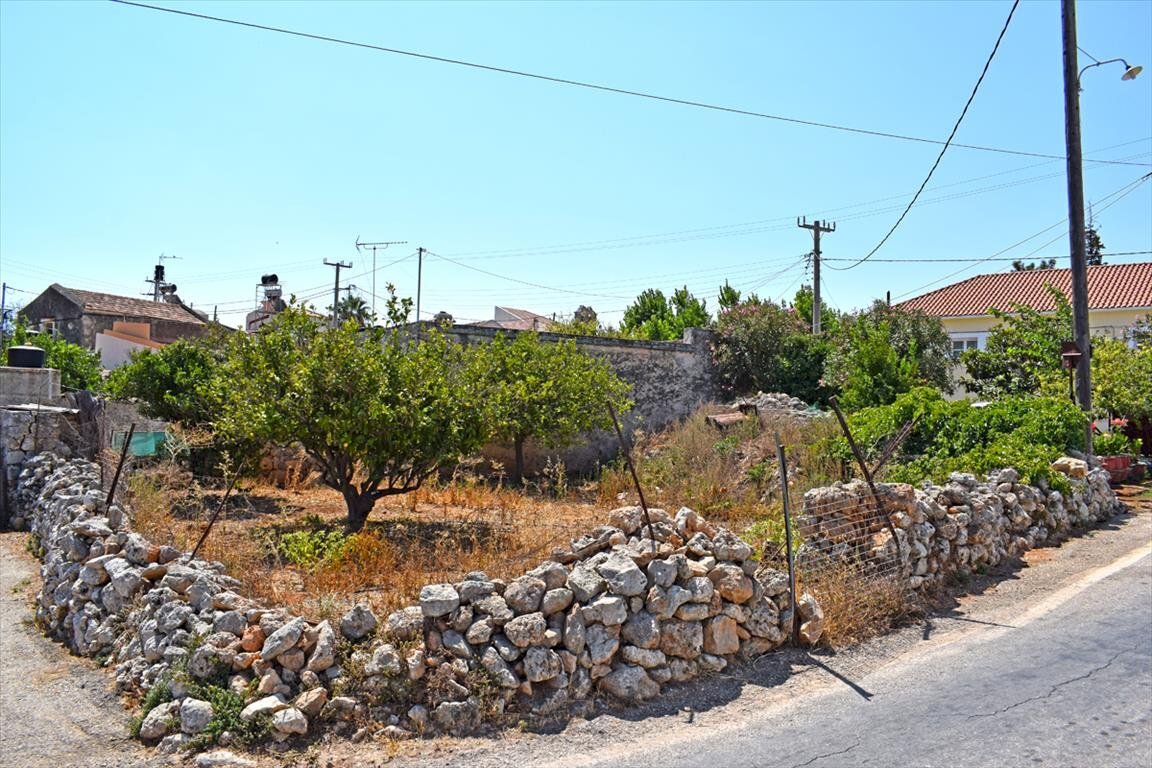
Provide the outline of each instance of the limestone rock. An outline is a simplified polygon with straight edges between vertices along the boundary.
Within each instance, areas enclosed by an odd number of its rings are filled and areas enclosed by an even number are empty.
[[[523,614],[535,612],[540,608],[541,601],[547,589],[545,582],[532,576],[524,576],[512,581],[505,590],[504,599],[508,606],[517,614]]]
[[[265,660],[272,660],[282,653],[295,646],[299,641],[306,625],[303,618],[297,618],[284,625],[267,637],[261,650],[261,657]]]
[[[524,658],[524,675],[531,682],[541,682],[553,679],[563,673],[563,664],[559,656],[552,650],[538,646],[529,648],[526,652]]]
[[[727,615],[719,615],[705,622],[703,633],[703,650],[708,654],[723,656],[737,652],[740,647],[740,639],[737,633],[737,622]]]
[[[647,577],[636,564],[632,558],[623,552],[618,551],[611,554],[604,562],[597,566],[596,570],[605,581],[610,592],[617,595],[630,596],[643,594],[647,589]]]
[[[659,694],[660,686],[647,673],[643,668],[635,665],[625,664],[614,670],[600,680],[599,684],[601,689],[610,694],[625,701],[635,702],[642,701],[652,698]]]
[[[744,603],[752,597],[754,592],[752,581],[739,566],[722,564],[716,566],[709,575],[715,589],[724,599],[734,603]]]
[[[348,640],[355,641],[360,640],[367,636],[376,629],[378,622],[376,617],[367,605],[361,603],[356,605],[341,618],[340,625],[340,634]]]
[[[536,612],[517,617],[506,623],[503,628],[505,636],[517,647],[522,648],[540,644],[543,640],[548,627],[545,619],[542,613]]]
[[[675,619],[671,619],[660,623],[660,650],[669,656],[674,656],[689,660],[694,659],[701,653],[703,645],[703,628],[699,622],[687,622]]]
[[[287,734],[303,734],[307,733],[308,727],[308,720],[301,710],[293,707],[291,707],[278,711],[272,717],[272,725],[274,729],[280,733]]]
[[[423,629],[423,623],[424,615],[422,609],[418,606],[410,606],[390,614],[384,621],[383,631],[389,639],[400,642],[415,640],[421,637]]]

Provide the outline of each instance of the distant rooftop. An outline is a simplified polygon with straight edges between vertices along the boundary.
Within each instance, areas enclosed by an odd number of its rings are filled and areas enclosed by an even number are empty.
[[[1015,304],[1021,304],[1040,312],[1054,312],[1056,305],[1045,286],[1051,285],[1066,296],[1071,297],[1071,269],[1044,269],[979,275],[897,304],[900,309],[917,309],[936,317],[954,317],[986,315],[990,307],[1009,312]],[[1152,309],[1152,262],[1087,267],[1088,303],[1090,310],[1120,309]]]
[[[202,324],[206,322],[205,317],[181,303],[169,302],[157,302],[141,298],[119,296],[110,294],[70,288],[54,283],[51,287],[80,306],[85,314],[113,316],[140,317],[153,319],[195,324]]]
[[[537,314],[526,310],[496,306],[493,320],[479,322],[472,324],[476,327],[495,328],[510,330],[533,330],[546,331],[553,323],[552,318]]]

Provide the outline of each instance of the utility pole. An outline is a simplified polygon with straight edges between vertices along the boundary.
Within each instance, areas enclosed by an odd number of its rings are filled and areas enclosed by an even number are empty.
[[[372,311],[375,316],[376,309],[376,258],[377,250],[385,250],[391,245],[404,244],[408,241],[394,241],[368,242],[360,243],[358,236],[355,244],[358,251],[367,248],[371,249],[372,253]]]
[[[151,280],[144,281],[153,285],[152,295],[154,303],[161,301],[161,287],[167,284],[165,278],[165,269],[163,265],[163,260],[170,260],[179,259],[180,257],[174,255],[170,256],[161,253],[157,263],[154,267],[153,276]]]
[[[421,301],[422,279],[422,265],[423,255],[427,249],[419,246],[417,250],[418,260],[418,281],[416,303],[416,339],[420,340],[420,315]]]
[[[340,286],[340,270],[343,268],[351,268],[353,264],[340,261],[334,263],[324,259],[324,265],[335,267],[335,279],[331,326],[335,329],[338,325],[338,310]]]
[[[830,223],[826,221],[815,220],[812,224],[808,224],[805,217],[797,219],[797,227],[812,230],[813,240],[813,288],[814,300],[812,314],[812,334],[821,334],[821,296],[820,273],[820,233],[830,233],[835,231],[835,222]]]
[[[7,309],[6,300],[7,282],[0,284],[0,341],[6,336],[8,327],[7,318]]]
[[[1075,372],[1079,405],[1088,418],[1086,452],[1092,453],[1091,421],[1087,414],[1091,411],[1091,356],[1088,315],[1085,223],[1080,125],[1078,57],[1074,0],[1062,0],[1062,16],[1065,111],[1071,283],[1074,340],[1081,354]]]

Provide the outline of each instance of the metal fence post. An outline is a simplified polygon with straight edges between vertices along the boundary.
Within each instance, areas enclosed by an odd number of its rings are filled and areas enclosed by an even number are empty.
[[[780,478],[782,489],[784,523],[790,599],[792,615],[791,637],[793,644],[799,644],[799,619],[798,602],[795,567],[790,515],[790,502],[785,451],[777,432],[775,436]]]

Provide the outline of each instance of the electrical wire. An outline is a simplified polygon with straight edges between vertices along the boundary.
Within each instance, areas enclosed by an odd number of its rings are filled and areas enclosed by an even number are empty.
[[[846,271],[866,262],[884,245],[901,224],[916,202],[937,169],[964,119],[993,61],[1020,1],[1013,0],[1013,4],[993,47],[969,96],[947,139],[921,185],[891,228],[874,248],[863,257],[847,267],[837,268]]]
[[[1024,244],[1041,236],[1055,228],[1064,225],[1069,221],[1066,217],[1059,221],[985,258],[974,261],[968,266],[894,297],[899,298],[916,294],[926,289],[965,272],[981,264],[992,260]],[[1143,183],[1152,178],[1152,174],[1147,174],[1094,202],[1093,205],[1104,203],[1099,210],[1103,211],[1115,204],[1134,191]],[[1027,258],[1063,237],[1067,236],[1067,229],[1058,236],[1023,257]]]
[[[939,145],[948,143],[938,140],[809,120],[673,97],[502,67],[356,41],[187,11],[125,0],[109,0],[116,4],[241,27],[413,58],[586,89],[635,97],[661,102],[720,112],[863,135],[913,142]],[[959,148],[1021,156],[1065,160],[1064,156],[966,144],[951,144]]]

